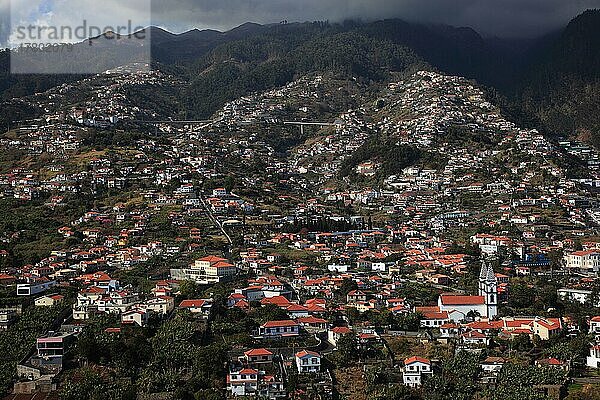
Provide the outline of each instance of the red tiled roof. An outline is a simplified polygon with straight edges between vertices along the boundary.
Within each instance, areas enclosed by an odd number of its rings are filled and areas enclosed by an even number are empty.
[[[303,350],[298,352],[294,355],[298,358],[302,358],[308,356],[316,357],[320,357],[320,355],[316,352],[305,350]]]
[[[247,368],[245,369],[241,369],[243,370],[239,371],[239,374],[246,375],[253,375],[251,374],[257,375],[258,373],[258,371],[253,369]]]
[[[268,298],[264,298],[261,300],[261,304],[264,305],[273,304],[279,306],[286,306],[290,304],[289,300],[283,296],[273,296],[275,297]]]
[[[442,304],[447,305],[477,305],[485,303],[485,296],[475,296],[453,295],[446,295],[442,294],[440,296]]]
[[[404,364],[406,365],[418,362],[424,363],[429,365],[431,363],[430,360],[418,356],[414,356],[404,360]]]
[[[335,333],[338,334],[345,334],[352,333],[352,330],[347,327],[335,327],[331,330]]]
[[[220,257],[214,256],[207,256],[202,258],[201,257],[200,261],[206,261],[212,263],[214,263],[222,261],[228,261],[225,259]]]
[[[274,327],[295,326],[299,325],[298,324],[298,323],[292,320],[283,320],[279,321],[269,321],[262,325],[262,327],[267,328]]]
[[[258,348],[260,349],[255,349],[249,350],[244,353],[247,356],[266,356],[274,354],[268,350],[264,348]]]
[[[206,302],[206,300],[200,299],[197,299],[193,300],[184,300],[180,303],[179,307],[182,308],[189,308],[202,307]]]

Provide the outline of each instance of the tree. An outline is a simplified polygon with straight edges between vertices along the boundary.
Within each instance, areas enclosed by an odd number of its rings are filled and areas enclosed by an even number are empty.
[[[181,296],[187,299],[192,299],[196,297],[198,290],[198,286],[195,281],[189,280],[184,280],[184,281],[180,283],[179,289]]]
[[[348,364],[352,361],[356,359],[358,355],[358,344],[356,336],[352,333],[348,333],[341,336],[338,340],[336,344],[337,350],[340,356],[341,362],[344,364]]]
[[[353,280],[348,278],[344,278],[339,290],[339,294],[345,298],[349,292],[353,291],[354,290],[358,290],[358,286],[356,282]]]

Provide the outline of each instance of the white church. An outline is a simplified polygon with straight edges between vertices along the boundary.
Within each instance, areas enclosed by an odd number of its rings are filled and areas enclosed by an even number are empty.
[[[438,301],[438,305],[440,312],[447,312],[450,320],[457,322],[464,320],[469,313],[478,315],[479,317],[492,319],[497,316],[498,303],[497,294],[497,278],[491,266],[483,262],[479,277],[479,286],[478,295],[463,295],[455,293],[444,293],[439,296]]]

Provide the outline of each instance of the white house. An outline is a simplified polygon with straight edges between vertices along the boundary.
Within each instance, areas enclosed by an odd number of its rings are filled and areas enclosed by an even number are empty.
[[[209,284],[218,283],[230,280],[237,274],[237,269],[235,265],[229,263],[226,259],[214,256],[208,256],[195,261],[195,262],[187,268],[179,269],[171,269],[171,275],[173,279],[182,280],[192,280],[199,284]]]
[[[352,266],[348,265],[331,264],[327,267],[330,272],[345,273],[346,273],[352,268],[350,267]]]
[[[166,315],[174,309],[174,298],[170,296],[160,296],[147,300],[144,304],[147,310],[150,310],[156,313]]]
[[[337,346],[337,341],[344,335],[348,334],[352,334],[352,330],[350,328],[346,327],[335,327],[328,331],[328,342],[332,344],[333,346]]]
[[[52,295],[45,295],[40,297],[35,300],[35,305],[41,307],[45,306],[46,307],[50,307],[55,305],[64,299],[64,296],[56,294]]]
[[[562,288],[557,291],[557,293],[561,300],[566,300],[570,301],[577,302],[584,304],[592,300],[592,291],[590,290],[569,288]],[[597,306],[596,307],[600,306],[600,302],[599,302],[593,306]]]
[[[420,387],[424,376],[432,375],[433,373],[430,360],[418,356],[414,356],[404,360],[403,380],[404,385],[412,387]]]
[[[595,345],[590,348],[590,354],[587,358],[586,363],[588,367],[595,368],[599,368],[600,366],[600,345]]]
[[[146,311],[139,309],[132,309],[121,314],[121,319],[122,323],[127,324],[135,324],[141,327],[146,326],[148,321],[148,314]]]
[[[319,372],[321,364],[321,359],[320,355],[316,352],[305,350],[296,353],[295,357],[298,373],[302,373]]]
[[[252,396],[258,391],[259,371],[251,368],[245,368],[235,372],[230,372],[227,377],[227,389],[235,396]]]
[[[593,274],[597,273],[600,269],[600,253],[595,251],[589,250],[582,251],[576,251],[566,255],[564,257],[565,264],[567,269],[572,271],[576,271]]]
[[[460,333],[460,327],[458,324],[452,323],[445,323],[439,327],[441,337],[444,338],[453,338],[457,337]]]
[[[481,364],[482,374],[481,378],[481,382],[485,384],[492,384],[497,382],[497,378],[503,367],[506,362],[502,357],[487,357]]]
[[[193,314],[197,314],[201,315],[205,318],[209,318],[213,304],[211,299],[192,299],[188,300],[184,300],[180,303],[179,308],[189,310]]]
[[[596,335],[600,335],[600,316],[594,316],[596,317],[592,317],[590,321],[589,333],[592,334]]]
[[[284,320],[280,321],[269,321],[259,327],[259,337],[268,338],[298,336],[300,327],[298,323],[294,321],[290,320]]]
[[[247,363],[269,363],[273,361],[273,353],[265,348],[259,348],[257,349],[252,349],[244,352],[243,360]]]

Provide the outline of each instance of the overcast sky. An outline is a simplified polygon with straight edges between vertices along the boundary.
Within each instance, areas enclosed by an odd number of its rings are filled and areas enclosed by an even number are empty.
[[[504,37],[534,37],[563,26],[572,18],[586,9],[600,7],[600,0],[127,0],[0,0],[0,42],[5,42],[9,15],[12,15],[12,26],[18,23],[29,23],[79,26],[83,18],[99,26],[109,26],[126,23],[129,19],[136,25],[154,24],[175,32],[180,32],[194,28],[226,30],[246,22],[275,23],[285,20],[294,21],[361,19],[365,21],[392,17],[427,23],[440,23],[458,26],[471,26],[482,34]],[[149,18],[150,2],[152,7],[151,19]]]
[[[294,21],[321,20],[326,19],[337,21],[350,18],[367,20],[397,17],[405,20],[431,23],[441,23],[458,26],[470,26],[483,33],[500,36],[536,36],[565,25],[571,19],[586,9],[600,7],[600,0],[217,0],[158,0],[153,3],[155,23],[178,29],[193,27],[212,27],[218,29],[228,29],[248,21],[263,23],[278,22],[282,20]]]

